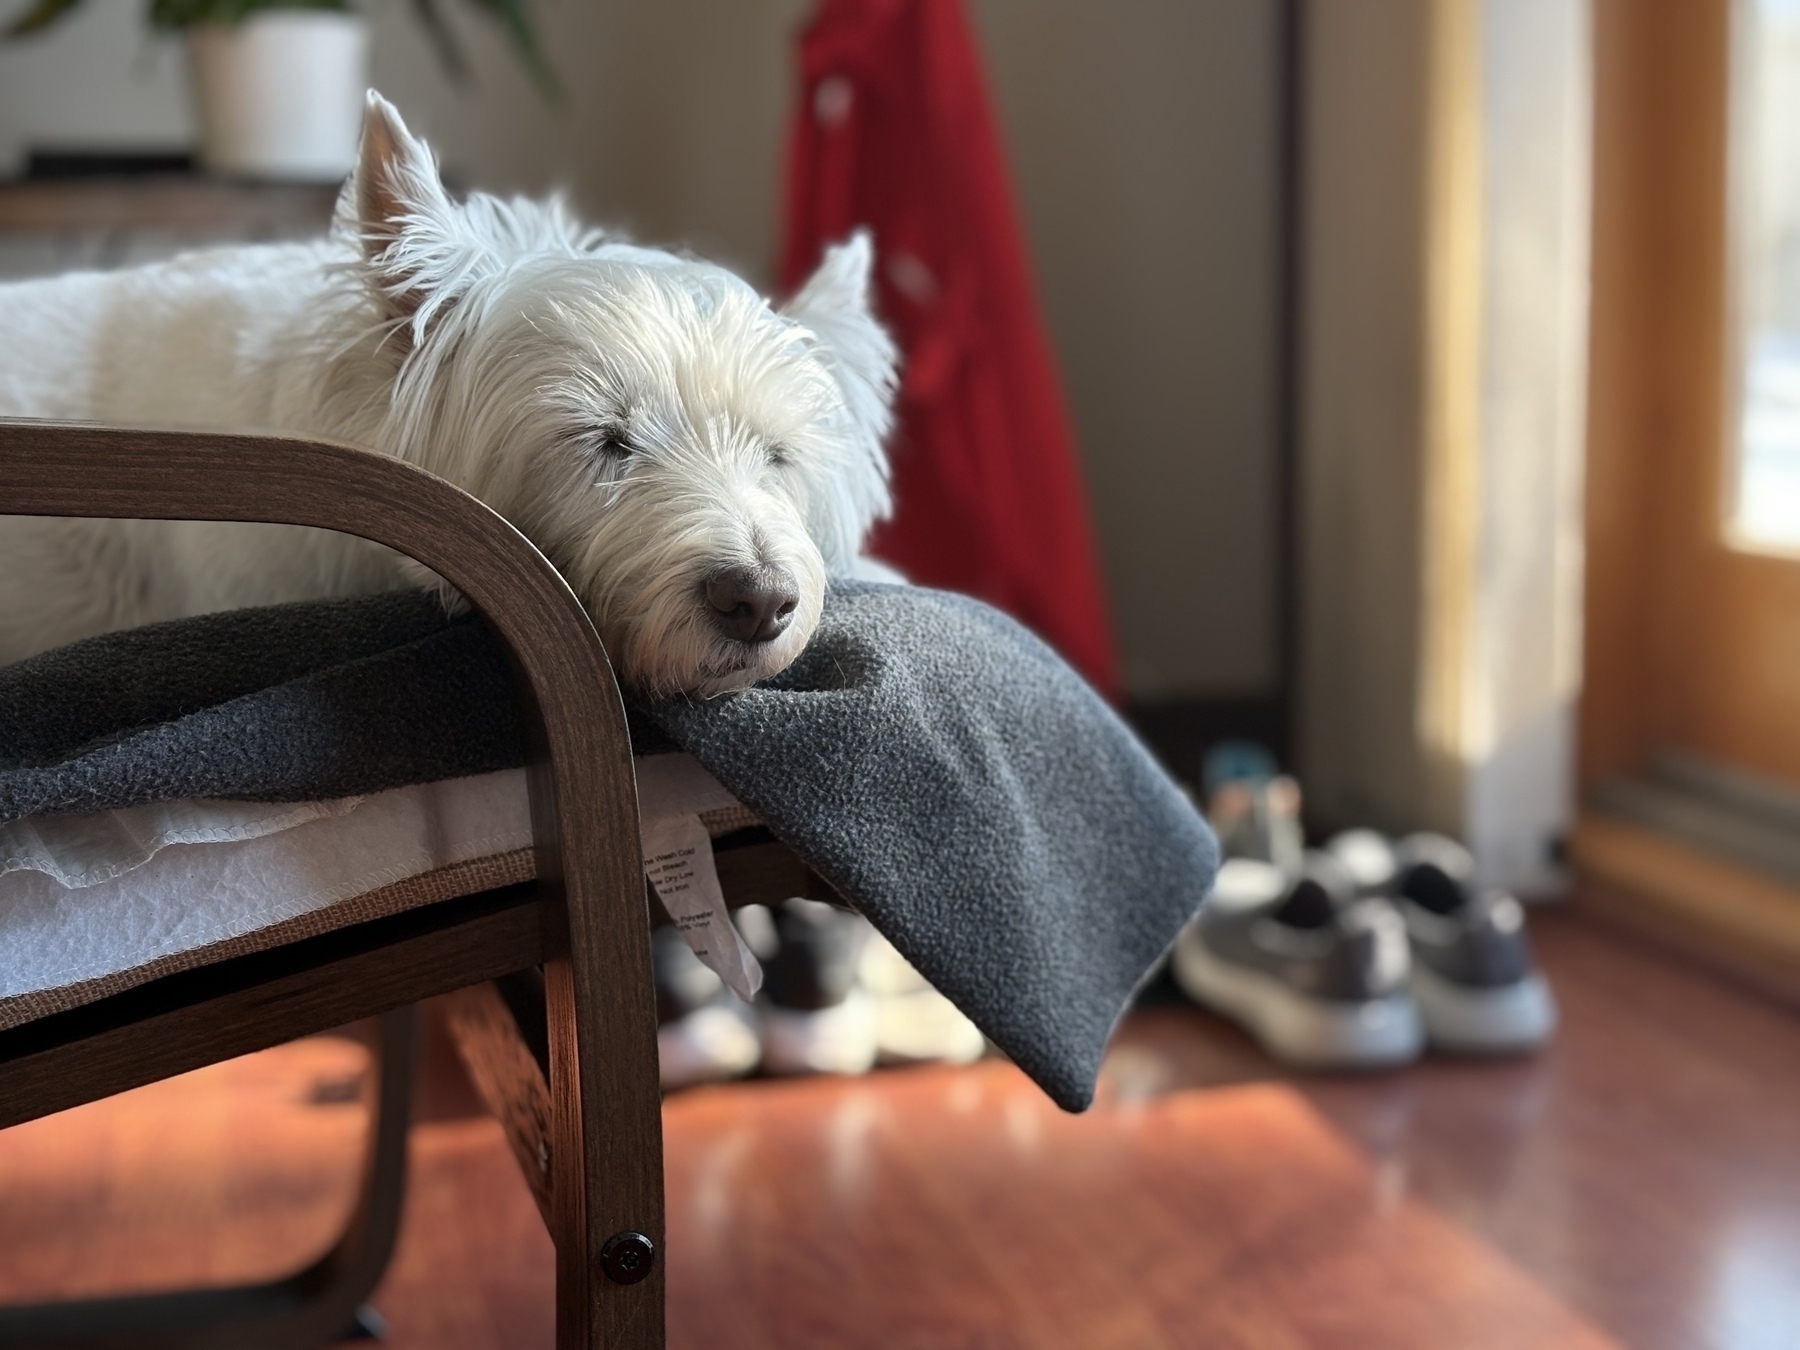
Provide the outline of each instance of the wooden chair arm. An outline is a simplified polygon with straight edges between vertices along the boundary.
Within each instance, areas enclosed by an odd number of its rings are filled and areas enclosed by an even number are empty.
[[[661,1140],[654,1011],[633,765],[619,689],[600,639],[575,595],[543,555],[512,525],[471,495],[408,463],[349,445],[282,434],[123,428],[0,418],[0,514],[251,521],[318,527],[361,536],[414,558],[454,585],[499,633],[518,671],[533,740],[529,778],[539,882],[560,930],[547,935],[546,997],[550,1037],[559,1277],[559,1344],[636,1344],[651,1319],[661,1328],[661,1274],[596,1302],[586,1297],[593,1272],[564,1268],[601,1249],[609,1235],[636,1229],[662,1245]]]

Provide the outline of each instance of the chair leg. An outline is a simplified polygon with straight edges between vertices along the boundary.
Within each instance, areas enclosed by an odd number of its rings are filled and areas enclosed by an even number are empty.
[[[550,1173],[552,1139],[544,981],[540,971],[532,970],[457,991],[446,999],[448,1029],[465,1073],[490,1114],[498,1121],[548,1229],[556,1224]]]
[[[570,963],[566,960],[457,992],[449,1002],[449,1026],[465,1070],[490,1113],[499,1121],[557,1248],[557,1350],[662,1350],[663,1308],[658,1236],[661,1226],[660,1092],[655,1077],[618,1075],[601,1094],[583,1094],[579,1077],[582,1048],[606,1043],[598,1019],[581,1020]],[[627,1228],[591,1221],[604,1205],[627,1220]],[[606,1065],[619,1068],[617,1036]],[[581,1103],[597,1100],[603,1103],[588,1118]]]
[[[601,997],[580,997],[580,964],[565,957],[544,966],[549,1049],[551,1232],[556,1250],[557,1350],[661,1350],[664,1345],[664,1275],[660,1090],[656,1070],[653,1017],[638,1026],[631,1007],[605,1009],[618,1020],[608,1028]],[[648,994],[647,942],[640,947],[644,992]]]
[[[360,1306],[385,1271],[398,1233],[414,1072],[416,1009],[409,1005],[378,1018],[373,1115],[361,1193],[351,1220],[335,1245],[311,1266],[283,1280],[260,1285],[182,1291],[109,1299],[0,1308],[0,1345],[33,1350],[237,1350],[247,1346],[279,1350],[321,1346],[358,1325]]]

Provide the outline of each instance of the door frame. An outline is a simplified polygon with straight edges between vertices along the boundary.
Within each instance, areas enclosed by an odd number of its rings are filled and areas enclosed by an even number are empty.
[[[1742,645],[1760,638],[1743,596],[1771,568],[1800,568],[1776,553],[1736,546],[1725,523],[1726,486],[1736,426],[1730,141],[1734,0],[1594,0],[1594,173],[1587,458],[1584,671],[1579,713],[1578,781],[1584,797],[1606,780],[1641,773],[1660,746],[1678,745],[1768,773],[1755,753],[1725,753],[1744,738],[1720,733],[1718,697],[1701,698],[1696,663],[1743,660]],[[1601,906],[1782,987],[1800,988],[1800,891],[1663,834],[1583,809],[1572,841],[1575,861],[1592,878]],[[1720,638],[1741,651],[1720,655]]]

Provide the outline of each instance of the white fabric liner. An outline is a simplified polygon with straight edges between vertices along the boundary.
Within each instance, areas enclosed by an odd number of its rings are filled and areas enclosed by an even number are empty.
[[[171,844],[224,843],[256,838],[324,817],[346,814],[366,799],[360,796],[327,801],[277,804],[192,799],[93,814],[38,817],[0,824],[0,876],[23,870],[42,872],[70,889],[90,887],[131,871]]]
[[[97,980],[173,955],[238,938],[335,903],[439,869],[531,846],[532,835],[524,770],[514,769],[334,801],[277,805],[193,800],[86,816],[41,817],[0,827],[0,999]],[[662,755],[638,760],[640,812],[647,830],[654,821],[737,804],[689,755]]]

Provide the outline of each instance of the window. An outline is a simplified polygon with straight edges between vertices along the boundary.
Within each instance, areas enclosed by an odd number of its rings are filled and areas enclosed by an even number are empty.
[[[1737,354],[1735,454],[1726,460],[1736,478],[1728,493],[1734,536],[1746,545],[1800,548],[1800,0],[1738,0],[1733,102],[1732,156],[1735,181],[1734,237],[1737,284],[1734,347]]]

